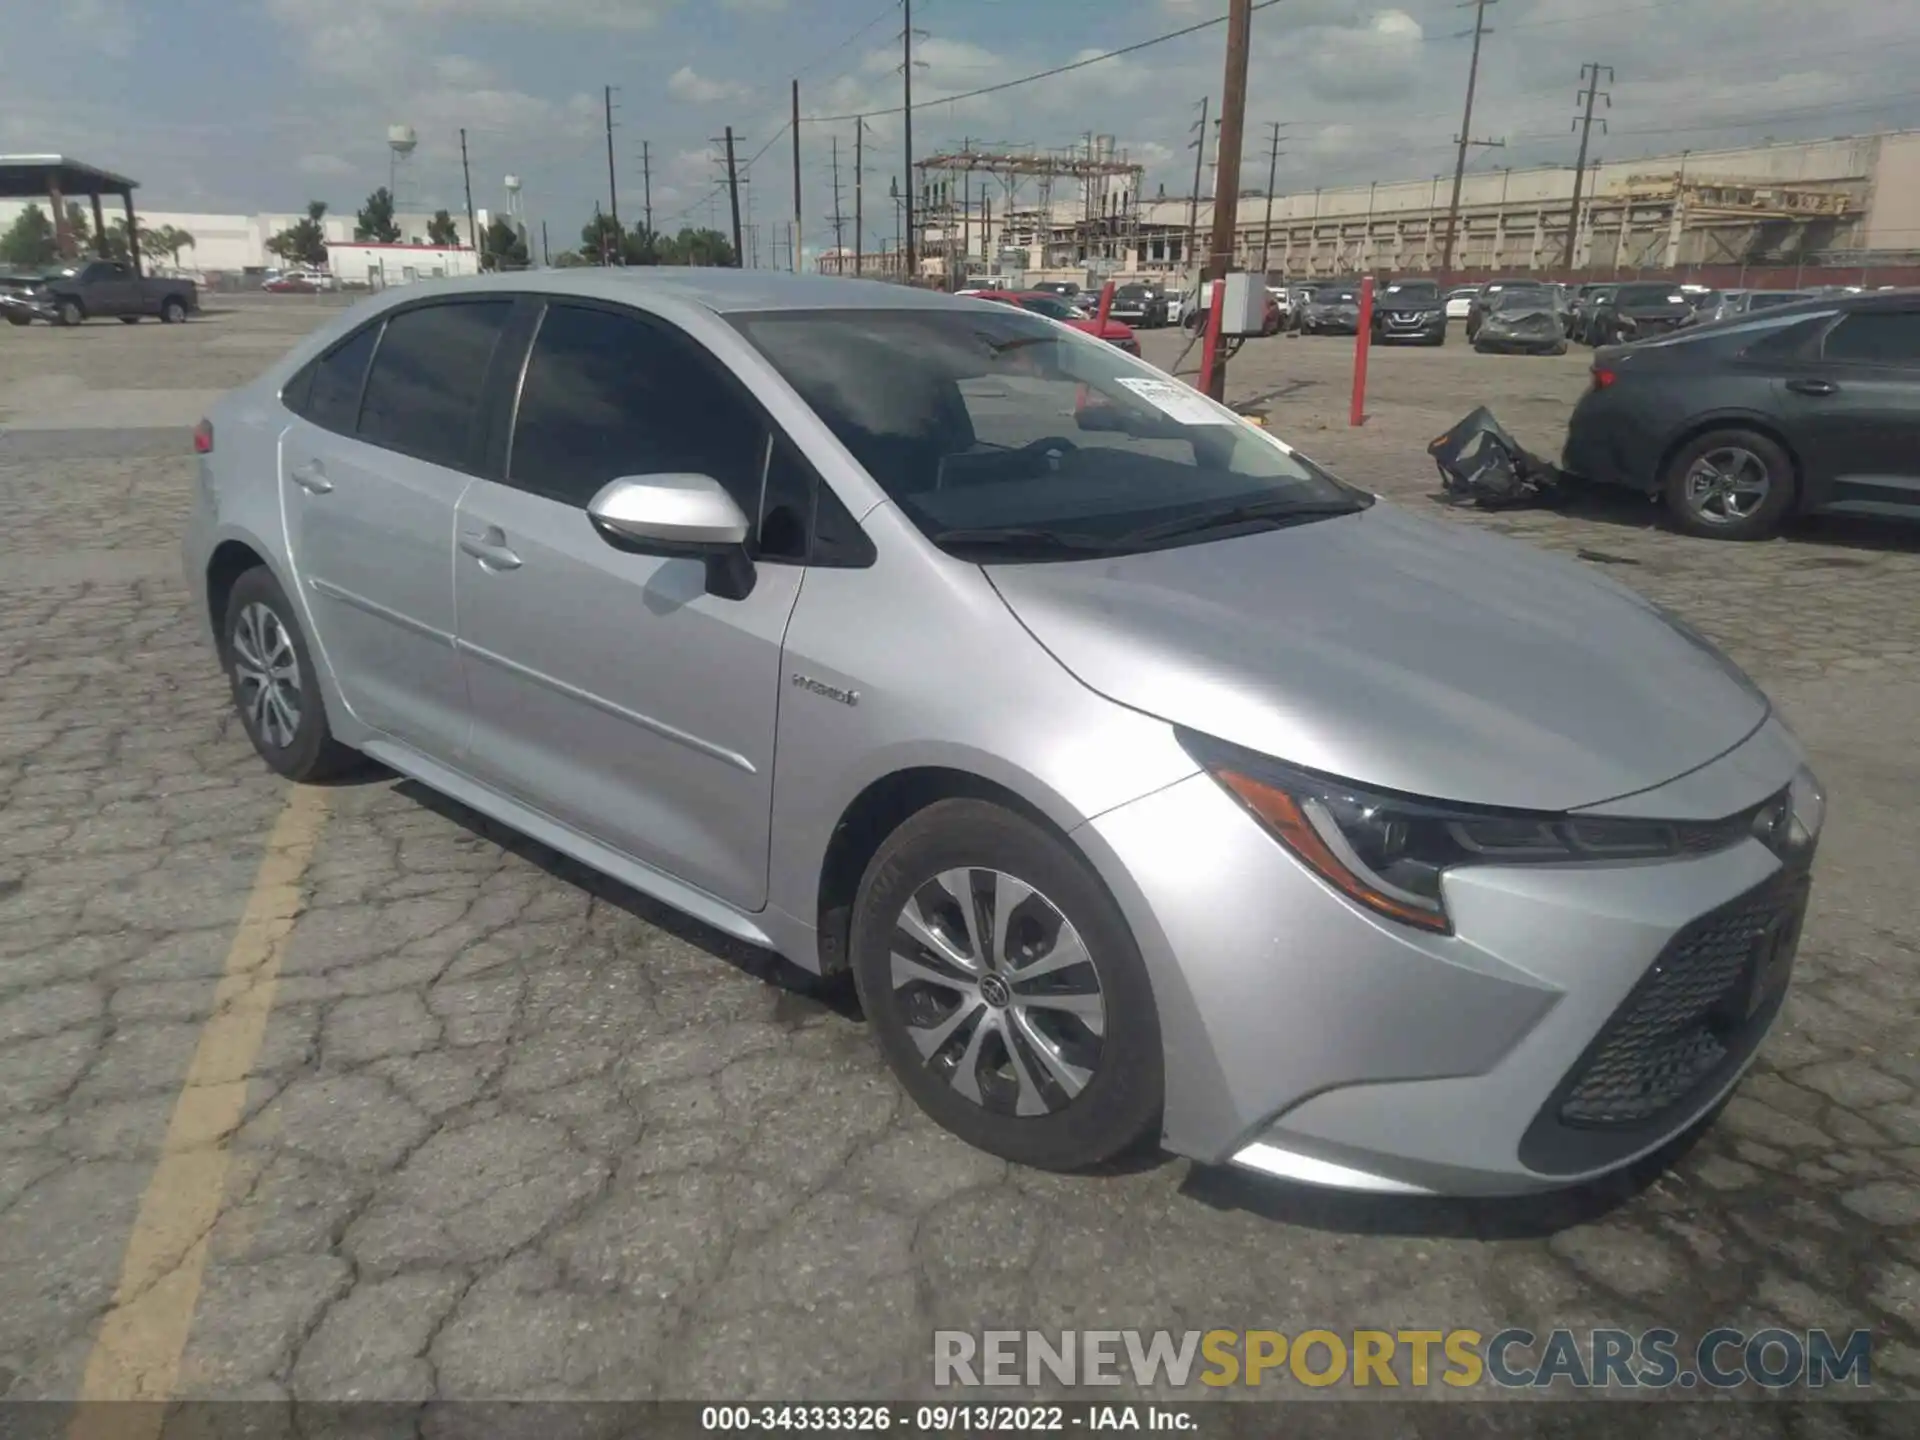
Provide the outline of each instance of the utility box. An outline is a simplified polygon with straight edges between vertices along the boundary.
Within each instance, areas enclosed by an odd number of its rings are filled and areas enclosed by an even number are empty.
[[[1261,277],[1248,272],[1234,272],[1225,276],[1220,333],[1225,337],[1260,336],[1266,327],[1268,293]]]

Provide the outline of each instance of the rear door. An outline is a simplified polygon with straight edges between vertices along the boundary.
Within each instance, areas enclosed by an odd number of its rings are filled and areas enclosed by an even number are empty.
[[[282,490],[293,561],[319,644],[346,703],[359,720],[445,763],[457,759],[466,741],[468,718],[464,679],[454,643],[453,556],[455,506],[484,450],[478,407],[489,368],[514,306],[512,299],[486,296],[403,307],[355,333],[312,367],[311,384],[282,443]]]
[[[1798,365],[1778,382],[1783,406],[1803,439],[1802,461],[1828,489],[1825,502],[1833,509],[1863,513],[1903,513],[1920,508],[1920,305],[1904,308],[1864,308],[1843,315],[1825,332],[1816,358]]]
[[[802,582],[814,483],[795,452],[712,353],[683,330],[634,310],[571,300],[550,304],[541,318],[523,377],[502,480],[478,479],[459,501],[455,564],[458,636],[475,718],[467,771],[571,828],[745,910],[765,904],[775,736],[784,634]],[[611,479],[693,471],[722,481],[757,528],[750,540],[757,580],[744,600],[708,594],[703,560],[636,555],[612,548],[589,522],[585,505]]]

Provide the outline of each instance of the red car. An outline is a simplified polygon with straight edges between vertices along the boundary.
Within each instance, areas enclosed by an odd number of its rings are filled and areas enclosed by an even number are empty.
[[[1090,335],[1097,335],[1129,354],[1140,355],[1140,347],[1132,329],[1125,324],[1109,319],[1102,330],[1098,321],[1055,295],[1043,292],[1015,292],[984,290],[971,293],[967,298],[981,299],[1023,308],[1067,324]]]
[[[284,275],[263,283],[262,291],[273,293],[293,293],[308,294],[317,293],[317,288],[313,283],[298,275]]]

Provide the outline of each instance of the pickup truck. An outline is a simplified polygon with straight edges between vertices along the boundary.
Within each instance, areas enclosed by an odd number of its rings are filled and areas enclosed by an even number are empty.
[[[156,316],[165,323],[180,323],[199,308],[197,285],[193,280],[137,276],[129,265],[119,261],[93,260],[32,276],[14,276],[0,283],[0,311],[12,325],[26,325],[37,319],[60,325],[77,325],[92,317],[113,317],[131,325],[146,316]]]

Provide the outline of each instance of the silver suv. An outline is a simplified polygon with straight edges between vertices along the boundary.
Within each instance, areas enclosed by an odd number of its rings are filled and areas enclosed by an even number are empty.
[[[951,1132],[1016,1162],[1081,1168],[1143,1143],[1296,1180],[1379,1191],[1514,1192],[1569,1183],[1630,1162],[1693,1123],[1734,1085],[1781,1006],[1824,805],[1798,745],[1757,690],[1701,638],[1632,593],[1524,545],[1400,513],[1139,359],[1022,309],[843,279],[653,269],[532,273],[414,286],[362,302],[214,408],[198,433],[203,479],[185,545],[186,572],[256,749],[282,776],[307,781],[368,755],[631,886],[816,972],[850,971],[881,1050],[911,1096]]]

